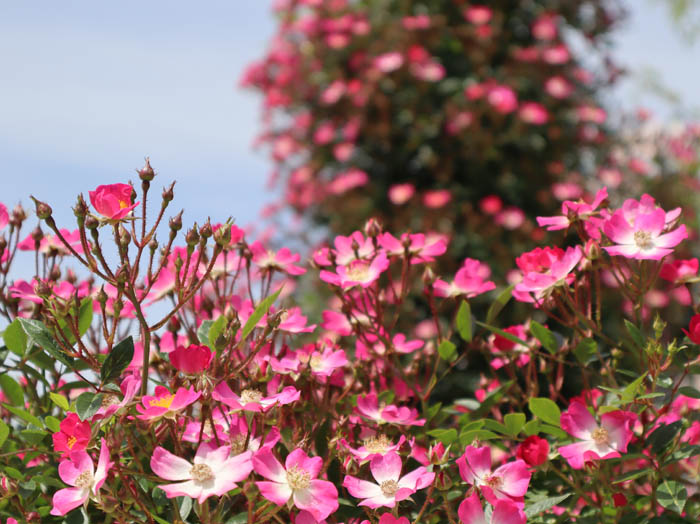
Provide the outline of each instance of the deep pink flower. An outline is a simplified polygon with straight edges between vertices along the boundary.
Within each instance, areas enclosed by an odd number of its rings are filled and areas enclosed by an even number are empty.
[[[143,406],[137,404],[136,409],[141,414],[136,417],[142,420],[148,420],[161,417],[174,418],[178,412],[194,402],[201,396],[201,392],[196,392],[192,386],[189,390],[182,387],[178,388],[177,392],[173,395],[165,386],[156,386],[154,396],[145,395],[142,399]]]
[[[489,521],[487,522],[478,493],[474,492],[471,496],[465,499],[460,505],[458,509],[458,516],[462,524],[526,524],[526,516],[522,509],[510,500],[504,499],[497,500],[493,508],[493,512]]]
[[[570,284],[574,278],[572,272],[583,256],[581,246],[574,246],[564,251],[559,248],[537,248],[531,252],[525,253],[516,259],[516,263],[523,272],[523,280],[515,286],[513,296],[521,301],[538,303],[547,296],[557,286]]]
[[[427,191],[423,194],[422,201],[425,206],[432,209],[438,209],[443,207],[449,203],[452,199],[452,195],[449,190],[431,190]]]
[[[531,475],[526,463],[519,459],[499,466],[495,471],[491,472],[491,449],[487,446],[476,448],[468,445],[463,455],[457,459],[460,475],[464,481],[477,487],[481,490],[484,496],[492,505],[501,499],[507,499],[517,503],[519,507],[523,506],[523,498],[528,488]]]
[[[699,266],[699,262],[697,258],[685,260],[675,260],[671,262],[667,262],[663,264],[659,273],[660,277],[675,284],[684,284],[697,276]]]
[[[374,483],[348,475],[343,479],[343,485],[353,497],[364,499],[358,505],[372,508],[386,507],[393,508],[400,501],[406,499],[418,490],[428,487],[433,481],[435,477],[435,473],[429,471],[422,466],[401,477],[402,461],[398,454],[392,452],[384,455],[376,456],[370,461],[370,469],[376,482]]]
[[[112,184],[110,185],[100,185],[93,191],[89,191],[89,198],[93,206],[97,212],[106,218],[112,220],[119,220],[125,218],[140,202],[132,204],[131,199],[133,188],[127,184]]]
[[[616,211],[605,223],[603,229],[605,233],[615,245],[603,247],[610,254],[641,260],[658,260],[673,252],[673,248],[689,236],[684,224],[671,231],[663,232],[666,226],[666,214],[662,209],[658,208],[650,213],[637,215],[631,225],[625,218],[623,210]]]
[[[2,203],[0,203],[0,230],[4,229],[8,224],[9,222],[9,214],[8,214],[6,206]]]
[[[637,419],[636,414],[626,411],[618,410],[601,414],[599,425],[584,403],[579,400],[575,400],[570,403],[569,409],[561,415],[561,425],[562,429],[580,441],[558,448],[560,455],[565,458],[571,467],[575,469],[581,469],[588,460],[616,458],[627,451],[627,447],[633,435],[633,426]]]
[[[121,382],[120,387],[123,397],[121,400],[114,394],[107,392],[103,398],[102,406],[98,410],[95,417],[106,418],[110,417],[120,409],[127,405],[133,399],[140,387],[141,381],[139,377],[135,375],[129,375]]]
[[[597,192],[593,201],[589,204],[582,200],[577,201],[565,200],[562,204],[561,210],[562,215],[558,216],[544,217],[537,217],[536,219],[539,226],[544,227],[550,231],[565,229],[575,220],[586,220],[595,213],[602,202],[608,197],[607,188],[604,187]],[[588,234],[594,238],[600,238],[600,234],[596,234],[590,235],[591,232],[587,228]]]
[[[229,446],[215,447],[214,443],[204,443],[199,446],[193,464],[182,458],[174,455],[160,446],[155,448],[150,463],[152,471],[162,478],[173,481],[178,483],[156,486],[166,492],[167,497],[187,496],[198,500],[200,504],[211,496],[221,496],[237,487],[236,483],[246,479],[253,468],[251,460],[252,454],[249,450],[231,457],[231,450]]]
[[[434,283],[435,295],[441,297],[453,297],[462,295],[468,298],[472,298],[476,296],[489,291],[495,289],[495,282],[484,280],[489,277],[491,272],[489,267],[485,264],[475,259],[466,258],[462,266],[457,272],[454,279],[450,284],[438,278]]]
[[[464,17],[471,23],[475,25],[482,25],[486,24],[491,20],[493,13],[492,9],[486,6],[482,5],[474,5],[465,9],[463,12]]]
[[[66,418],[61,421],[60,426],[60,430],[52,435],[55,452],[68,453],[85,450],[90,441],[91,433],[91,427],[89,421],[81,421],[77,414],[71,412],[67,414]]]
[[[683,329],[683,331],[692,342],[696,344],[700,344],[700,314],[697,314],[692,317],[690,321],[688,330]]]
[[[389,198],[392,203],[396,205],[401,205],[409,201],[415,192],[415,188],[413,184],[407,183],[402,184],[397,184],[390,187],[388,193]]]
[[[402,256],[407,252],[411,257],[411,263],[415,264],[435,261],[434,257],[442,255],[447,249],[447,239],[442,235],[431,234],[427,235],[423,234],[410,234],[406,233],[402,234],[400,240],[387,232],[380,235],[378,239],[379,243],[389,255]]]
[[[203,345],[192,344],[187,347],[182,346],[178,346],[177,349],[169,354],[170,361],[174,367],[185,374],[194,375],[202,372],[208,369],[214,356],[212,352],[207,346]]]
[[[364,288],[368,287],[374,283],[385,270],[389,267],[390,263],[385,253],[383,251],[371,261],[365,260],[354,260],[346,265],[338,266],[335,273],[325,270],[320,271],[320,278],[326,282],[339,286],[346,290],[359,285]]]
[[[519,445],[516,451],[516,457],[525,461],[529,466],[534,467],[541,465],[546,461],[549,451],[549,445],[548,441],[536,435],[531,435],[522,442]]]
[[[276,252],[267,250],[259,240],[250,245],[250,249],[253,255],[252,259],[255,264],[262,269],[267,270],[275,270],[285,272],[291,275],[300,275],[305,273],[306,269],[294,264],[300,260],[300,254],[292,254],[288,248],[283,248]]]
[[[107,477],[107,473],[112,465],[109,450],[103,438],[96,471],[93,461],[85,451],[79,451],[71,452],[68,459],[60,461],[58,469],[60,478],[67,484],[74,487],[61,489],[54,494],[51,515],[62,516],[86,502],[91,495],[97,497],[100,489]]]
[[[498,85],[489,89],[487,97],[488,102],[499,112],[504,114],[512,112],[517,108],[518,102],[515,92],[509,87]]]
[[[356,409],[362,416],[380,423],[391,423],[399,425],[406,425],[423,426],[425,423],[425,419],[418,419],[418,411],[413,408],[409,408],[404,406],[400,407],[393,405],[389,405],[379,404],[378,397],[374,392],[363,396],[358,396]]]
[[[557,28],[556,21],[553,15],[549,14],[545,14],[536,19],[532,26],[532,35],[539,40],[554,40],[557,35]]]
[[[298,509],[307,511],[318,521],[325,519],[339,508],[337,489],[332,482],[318,479],[324,460],[320,457],[310,457],[300,448],[295,449],[287,456],[284,466],[277,460],[269,448],[262,448],[253,458],[254,471],[268,480],[255,482],[263,497],[280,506],[286,504],[291,498]]]
[[[404,59],[401,53],[397,52],[390,52],[377,56],[374,60],[374,66],[380,71],[384,73],[392,72],[400,68],[404,64]]]

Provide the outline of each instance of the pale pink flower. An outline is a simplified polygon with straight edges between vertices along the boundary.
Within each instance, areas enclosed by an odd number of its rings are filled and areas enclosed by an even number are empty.
[[[97,212],[106,218],[112,220],[120,220],[128,216],[137,205],[138,207],[139,202],[132,204],[131,199],[133,188],[127,184],[113,184],[109,185],[100,185],[93,191],[89,191],[89,198],[91,203]]]
[[[402,18],[402,24],[405,29],[410,30],[416,30],[425,29],[429,28],[431,24],[431,18],[427,15],[418,15],[414,16],[409,16]]]
[[[685,225],[681,225],[676,229],[664,233],[666,225],[666,214],[662,209],[658,208],[650,213],[637,215],[632,225],[626,220],[622,210],[616,211],[605,223],[603,229],[605,233],[615,245],[603,247],[609,254],[623,256],[627,258],[642,260],[658,260],[673,252],[672,248],[688,237]]]
[[[127,405],[133,399],[140,387],[141,381],[139,377],[135,375],[129,375],[120,383],[120,388],[123,396],[120,401],[116,394],[106,393],[103,398],[102,404],[96,413],[95,417],[109,418],[119,410]]]
[[[374,483],[348,475],[343,479],[343,485],[353,497],[364,499],[358,505],[367,506],[374,509],[381,507],[393,508],[396,503],[409,497],[418,490],[430,486],[435,477],[435,473],[429,471],[422,466],[401,477],[402,461],[398,454],[393,452],[383,455],[375,456],[370,462],[370,469],[376,482]]]
[[[449,190],[431,190],[424,193],[422,199],[423,204],[428,208],[433,209],[438,209],[443,207],[449,203],[452,199],[452,195]]]
[[[506,114],[512,112],[517,108],[518,102],[515,92],[509,87],[500,85],[496,85],[489,89],[487,97],[489,104],[495,108],[498,112]]]
[[[605,110],[599,107],[588,105],[584,105],[577,108],[576,113],[579,120],[583,122],[590,122],[600,124],[604,123],[607,118]]]
[[[475,25],[482,25],[486,24],[491,20],[493,13],[492,9],[486,6],[482,5],[474,5],[465,9],[463,12],[464,17],[471,23]]]
[[[523,499],[528,488],[531,476],[526,463],[520,459],[500,465],[495,471],[491,472],[491,449],[487,446],[479,447],[467,446],[463,455],[457,459],[460,475],[464,481],[479,488],[485,497],[492,505],[501,499],[511,500],[523,508]]]
[[[300,307],[292,307],[284,311],[281,316],[281,321],[278,327],[279,330],[285,331],[291,333],[308,333],[314,331],[317,324],[307,325],[308,318],[302,314],[302,311]]]
[[[141,414],[136,417],[142,420],[148,420],[163,417],[174,419],[177,413],[196,401],[201,396],[201,392],[196,392],[193,387],[187,389],[180,387],[175,394],[171,393],[165,386],[156,386],[154,396],[145,395],[142,399],[143,406],[137,404],[136,409]]]
[[[413,75],[420,79],[430,82],[437,82],[445,77],[446,71],[443,65],[434,60],[426,60],[428,61],[411,64],[410,70]]]
[[[559,248],[538,248],[517,258],[516,262],[523,272],[523,280],[515,286],[513,294],[519,301],[538,303],[547,296],[555,287],[570,284],[575,277],[572,272],[584,255],[580,246],[568,247],[565,252]]]
[[[314,350],[309,353],[305,349],[297,350],[297,357],[302,364],[308,364],[312,374],[321,377],[330,377],[336,370],[341,368],[349,363],[344,350],[327,347],[322,350],[324,351]],[[315,347],[313,344],[311,348]]]
[[[602,202],[608,198],[607,188],[603,187],[596,194],[593,200],[590,204],[581,199],[577,201],[566,200],[562,204],[561,209],[562,215],[558,216],[544,217],[537,217],[536,219],[539,226],[544,227],[550,231],[565,229],[575,220],[586,220],[595,213]]]
[[[487,522],[479,496],[475,491],[471,496],[466,498],[460,505],[458,509],[458,516],[462,524],[526,524],[526,514],[516,504],[506,499],[498,499],[494,505],[492,514],[490,519]]]
[[[211,394],[213,399],[223,403],[233,410],[240,410],[254,412],[266,412],[276,405],[285,405],[297,401],[300,396],[300,392],[292,386],[286,386],[280,393],[264,396],[260,391],[253,389],[246,389],[242,391],[240,395],[233,392],[226,382],[220,382]]]
[[[510,206],[497,213],[494,219],[495,223],[500,225],[509,230],[515,230],[519,228],[524,224],[526,217],[524,212],[520,209],[514,206]]]
[[[380,71],[384,73],[392,72],[400,68],[404,64],[404,59],[401,53],[397,52],[390,52],[377,56],[374,60],[374,66]]]
[[[371,261],[365,260],[354,260],[346,265],[341,265],[336,268],[336,274],[326,270],[320,271],[320,279],[326,282],[341,287],[346,290],[358,285],[364,288],[366,288],[373,284],[385,270],[389,267],[390,263],[385,253],[382,252]]]
[[[397,452],[406,440],[404,435],[400,436],[399,441],[395,444],[383,434],[374,434],[364,438],[361,446],[357,448],[352,448],[345,439],[341,439],[340,444],[346,448],[353,456],[357,462],[362,463],[370,460],[377,456],[382,456],[391,453]]]
[[[561,76],[553,76],[546,81],[544,86],[547,93],[554,98],[561,99],[567,98],[571,95],[573,88],[570,82]]]
[[[413,184],[407,183],[393,185],[389,188],[388,195],[391,202],[396,205],[401,205],[409,201],[415,192],[415,188]]]
[[[418,419],[418,410],[404,406],[387,405],[379,403],[377,393],[369,393],[369,394],[357,397],[357,405],[356,410],[361,415],[380,424],[389,423],[400,425],[422,426],[426,423],[425,419]]]
[[[532,26],[532,35],[539,40],[554,40],[557,35],[557,28],[556,21],[553,15],[549,14],[545,14],[536,19]]]
[[[221,496],[237,487],[237,482],[245,480],[253,469],[251,458],[253,454],[249,451],[230,457],[231,448],[227,446],[216,447],[211,443],[202,443],[199,447],[192,463],[171,453],[165,449],[159,446],[155,448],[150,463],[152,471],[165,480],[178,481],[177,483],[156,486],[164,491],[167,497],[187,496],[197,500],[201,504],[211,496]]]
[[[335,237],[334,242],[334,252],[336,264],[341,265],[346,265],[354,260],[370,258],[374,253],[374,246],[371,238],[365,238],[361,232],[357,231],[348,236],[344,236],[340,235]]]
[[[619,410],[605,413],[600,416],[600,423],[599,425],[584,403],[579,400],[575,400],[570,403],[568,410],[561,415],[561,428],[565,431],[578,439],[580,441],[558,448],[560,455],[565,458],[571,467],[575,469],[581,469],[586,462],[601,459],[617,458],[627,451],[627,447],[633,436],[633,427],[637,419],[636,413]]]
[[[361,187],[367,184],[369,180],[367,173],[359,169],[354,168],[339,174],[325,187],[330,194],[336,195],[340,195],[348,191],[357,187]]]
[[[255,482],[263,497],[280,506],[286,505],[290,498],[298,509],[307,511],[318,521],[323,520],[336,511],[339,506],[337,489],[332,482],[318,479],[324,460],[320,457],[310,457],[300,448],[295,449],[287,456],[284,466],[277,460],[269,448],[262,448],[253,458],[255,472],[269,480]]]
[[[334,104],[345,94],[346,88],[345,83],[341,80],[334,80],[321,94],[321,102],[325,105],[330,105]]]
[[[46,234],[41,238],[38,249],[38,252],[42,254],[57,254],[65,256],[73,254],[65,245],[58,235],[50,234]],[[63,228],[59,230],[64,239],[77,253],[81,254],[84,252],[80,236],[79,230],[70,231],[67,229]],[[36,242],[30,233],[26,238],[17,244],[18,249],[24,251],[32,251],[36,250]],[[88,241],[88,246],[92,245]]]
[[[220,408],[216,407],[213,411],[211,421],[208,419],[203,421],[197,420],[191,420],[187,422],[185,429],[182,435],[182,440],[188,442],[199,443],[201,434],[201,442],[206,442],[218,439],[219,442],[225,442],[229,440],[226,428],[227,422]]]
[[[300,275],[305,273],[307,270],[294,264],[301,259],[300,254],[292,254],[288,248],[282,248],[276,252],[267,250],[260,241],[256,241],[250,245],[250,249],[253,255],[252,260],[261,269],[270,271],[275,270],[287,273],[291,275]]]
[[[495,282],[485,280],[490,274],[490,270],[488,266],[475,259],[466,258],[462,266],[457,272],[454,279],[450,284],[438,278],[434,283],[435,295],[441,297],[454,297],[462,295],[468,298],[472,298],[476,296],[489,291],[495,289]]]
[[[569,61],[571,55],[566,45],[562,44],[546,48],[542,53],[542,57],[545,62],[554,65],[563,64]]]
[[[548,112],[545,107],[538,103],[534,102],[523,102],[520,107],[518,114],[521,120],[529,124],[540,125],[547,123],[549,116]]]
[[[67,484],[74,487],[61,489],[54,494],[51,515],[61,516],[85,503],[90,496],[98,497],[98,492],[105,481],[109,470],[113,463],[110,460],[110,454],[104,439],[102,439],[100,453],[96,470],[90,456],[84,451],[77,451],[70,453],[69,458],[59,463],[58,472],[61,479]]]
[[[394,237],[391,233],[385,232],[379,236],[378,240],[380,244],[389,255],[402,256],[407,252],[411,257],[411,262],[414,264],[434,261],[434,257],[444,254],[447,249],[447,239],[442,235],[411,234],[407,233],[402,234],[400,240]]]

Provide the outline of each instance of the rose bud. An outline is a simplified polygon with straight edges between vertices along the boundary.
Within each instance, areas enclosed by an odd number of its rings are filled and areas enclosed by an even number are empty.
[[[174,351],[169,354],[170,360],[173,366],[180,371],[186,374],[192,375],[200,373],[208,368],[213,358],[213,354],[207,346],[193,344],[186,348],[183,346],[178,346]]]
[[[119,220],[125,218],[138,204],[138,202],[132,204],[131,199],[133,188],[127,184],[99,185],[95,191],[89,191],[89,197],[90,201],[97,212],[106,218],[112,220]]]
[[[683,331],[694,344],[700,344],[700,314],[696,314],[691,318],[688,330],[683,329]]]
[[[525,461],[529,466],[534,467],[541,465],[547,460],[549,449],[549,445],[548,441],[535,435],[532,435],[525,439],[518,447],[516,451],[516,457]]]

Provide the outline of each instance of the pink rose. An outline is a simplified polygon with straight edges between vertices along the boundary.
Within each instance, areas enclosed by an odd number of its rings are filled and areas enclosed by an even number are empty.
[[[197,374],[207,369],[211,363],[213,354],[207,346],[193,344],[186,348],[183,346],[178,346],[175,350],[170,353],[170,361],[175,368],[184,373],[192,375]]]
[[[99,185],[95,191],[89,191],[89,197],[93,206],[98,213],[111,220],[120,220],[127,216],[140,202],[131,203],[131,196],[133,189],[130,185],[126,184]]]

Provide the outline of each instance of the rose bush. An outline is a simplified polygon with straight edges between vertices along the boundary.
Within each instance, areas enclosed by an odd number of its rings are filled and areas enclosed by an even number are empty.
[[[117,218],[79,196],[74,207],[77,228],[69,235],[55,223],[50,205],[36,200],[36,213],[44,224],[28,234],[38,257],[33,281],[21,287],[11,276],[27,219],[23,209],[12,210],[2,232],[0,313],[6,320],[0,357],[0,518],[8,522],[373,523],[631,523],[697,522],[700,515],[700,389],[700,355],[693,283],[681,266],[669,260],[688,239],[680,212],[663,210],[649,194],[612,206],[606,198],[564,206],[564,215],[542,219],[544,227],[564,223],[577,238],[569,247],[544,246],[518,256],[510,285],[491,279],[488,260],[466,259],[453,276],[436,274],[437,261],[450,250],[446,237],[383,230],[376,221],[317,250],[308,262],[288,249],[275,250],[227,222],[183,229],[180,214],[169,219],[167,240],[154,236],[175,194],[170,185],[152,216],[147,205]],[[687,333],[666,324],[649,295],[666,285],[659,275],[680,275],[673,283],[692,299],[685,306]],[[296,302],[294,289],[301,273],[317,280],[333,295],[322,311],[310,318]],[[609,293],[623,297],[625,318],[612,327],[605,309]],[[517,300],[530,312],[516,325],[500,325],[501,313]],[[143,169],[139,202],[148,202],[153,171]],[[424,310],[422,321],[406,328],[402,314]],[[442,403],[435,392],[446,384],[454,389],[451,401]],[[42,239],[50,234],[58,248],[41,251]],[[490,304],[482,316],[471,312],[480,299]],[[453,383],[454,376],[471,376],[469,383]]]

